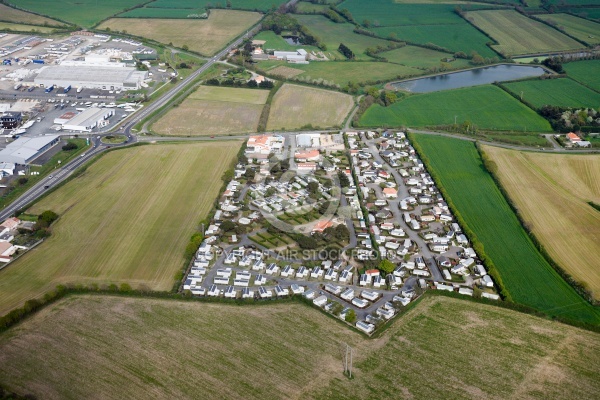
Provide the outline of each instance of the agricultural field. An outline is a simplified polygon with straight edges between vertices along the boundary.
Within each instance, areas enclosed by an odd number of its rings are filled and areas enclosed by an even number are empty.
[[[552,51],[567,50],[583,48],[582,44],[554,29],[542,23],[526,17],[513,10],[487,10],[466,13],[466,18],[500,44],[491,46],[497,51],[507,56],[520,55]]]
[[[563,10],[586,19],[595,20],[600,22],[600,8],[588,8],[582,7],[580,8],[572,8],[567,10]]]
[[[301,1],[297,3],[297,7],[296,8],[298,13],[318,13],[325,12],[329,10],[329,6],[325,4],[317,4],[304,1]]]
[[[327,46],[327,53],[333,53],[336,59],[346,60],[346,58],[337,50],[341,42],[353,51],[357,60],[373,60],[363,52],[368,48],[375,48],[378,46],[386,47],[393,43],[389,41],[355,33],[353,25],[348,23],[336,23],[321,15],[295,15],[294,17],[312,33],[319,37],[323,43]]]
[[[263,107],[270,90],[221,87],[213,86],[201,86],[180,105],[173,108],[152,126],[152,130],[162,135],[187,136],[201,136],[221,134],[256,132]]]
[[[9,0],[7,3],[13,4],[22,9],[29,10],[43,15],[72,23],[82,27],[91,27],[97,24],[101,21],[132,7],[145,2],[144,0],[79,0],[75,3],[70,0]]]
[[[0,20],[5,22],[18,23],[28,25],[43,25],[45,24],[51,26],[63,26],[64,23],[48,18],[35,14],[16,9],[8,6],[4,4],[0,3]]]
[[[133,288],[146,287],[156,290],[170,290],[176,272],[182,268],[184,261],[184,251],[190,236],[196,231],[198,222],[210,210],[221,185],[220,176],[229,167],[241,143],[229,142],[194,143],[163,145],[149,145],[110,152],[89,167],[84,174],[66,184],[34,205],[27,213],[37,214],[49,209],[59,214],[60,218],[53,226],[53,236],[0,272],[0,315],[22,305],[24,301],[41,295],[64,283],[100,284],[128,282]]]
[[[297,45],[293,45],[288,43],[284,40],[282,36],[276,34],[272,31],[262,31],[253,37],[253,40],[263,40],[266,42],[263,46],[264,49],[276,50],[281,51],[295,51],[301,48],[309,52],[313,51],[317,52],[321,50],[315,46]]]
[[[330,61],[328,62],[312,62],[309,64],[294,64],[291,68],[304,71],[304,74],[298,75],[299,78],[309,81],[320,79],[339,85],[343,87],[351,81],[355,83],[363,84],[367,82],[382,82],[422,75],[426,72],[415,68],[390,63],[365,61],[359,62]],[[259,70],[264,71],[269,75],[271,70],[281,66],[286,66],[292,64],[286,64],[280,61],[261,61],[257,66]]]
[[[226,1],[221,2],[209,0],[156,0],[146,6],[146,7],[159,8],[168,9],[166,8],[193,9],[197,9],[218,8],[219,3],[222,8],[226,5]],[[231,4],[231,9],[238,9],[254,11],[269,11],[273,6],[277,6],[285,2],[284,0],[229,0]]]
[[[456,121],[459,125],[467,121],[480,129],[505,131],[548,132],[552,131],[549,123],[535,112],[501,89],[491,85],[473,87],[422,94],[410,95],[388,107],[383,107],[376,104],[367,109],[360,119],[360,126],[398,126],[421,127],[445,125],[452,125]]]
[[[125,31],[131,34],[164,43],[171,43],[175,46],[182,47],[186,45],[192,51],[209,56],[216,53],[234,39],[260,20],[261,14],[243,11],[223,10],[212,10],[208,19],[185,20],[177,21],[175,30],[173,20],[165,19],[112,18],[102,23],[98,29],[109,28],[113,31]]]
[[[548,154],[516,151],[486,146],[485,151],[498,166],[498,174],[502,184],[520,212],[522,217],[547,250],[554,261],[578,281],[587,284],[596,299],[600,299],[600,270],[596,267],[600,258],[600,213],[589,205],[589,200],[600,205],[600,157],[594,156],[567,154]]]
[[[442,60],[453,56],[451,54],[420,47],[407,45],[403,47],[389,51],[381,53],[379,55],[386,58],[389,62],[411,67],[422,68],[440,67],[443,61]],[[453,69],[465,68],[470,66],[469,61],[464,59],[454,59],[456,60],[447,64]]]
[[[565,71],[566,71],[569,77],[590,88],[600,92],[600,60],[586,60],[584,61],[573,62],[562,65]]]
[[[600,343],[599,334],[500,308],[442,297],[427,297],[395,323],[379,338],[368,340],[320,313],[301,304],[272,304],[255,307],[242,307],[194,302],[87,295],[67,297],[0,336],[0,384],[15,392],[47,399],[106,398],[197,398],[199,393],[208,398],[283,399],[334,399],[401,398],[526,398],[544,396],[548,398],[593,398],[600,388]],[[344,343],[354,347],[353,380],[342,376]],[[448,351],[448,343],[475,343],[468,352]]]
[[[415,141],[421,147],[433,169],[431,173],[436,175],[450,200],[464,219],[467,229],[471,230],[482,244],[488,257],[492,260],[507,290],[514,301],[537,309],[550,315],[600,325],[600,310],[592,306],[577,294],[573,288],[566,283],[541,255],[522,227],[519,221],[490,175],[484,168],[480,157],[474,144],[467,141],[439,136],[414,134]]]
[[[0,31],[4,31],[9,32],[9,31],[20,32],[30,32],[49,33],[53,32],[56,28],[52,27],[48,27],[33,25],[28,25],[20,24],[5,22],[0,21]]]
[[[289,79],[301,74],[305,72],[304,71],[300,69],[284,66],[278,66],[269,70],[269,74],[276,77],[280,77]]]
[[[591,45],[600,44],[600,24],[567,14],[559,13],[558,14],[542,15],[539,17],[554,25],[579,40]]]
[[[468,55],[474,51],[484,57],[498,57],[498,54],[487,45],[490,39],[464,20],[462,24],[440,25],[414,25],[374,28],[371,29],[377,36],[386,38],[392,35],[396,38],[412,43],[424,45],[430,43],[432,43],[451,52],[457,52],[461,51]]]
[[[518,96],[523,96],[523,99],[530,103],[536,108],[540,108],[545,105],[553,105],[567,107],[585,107],[598,108],[600,105],[600,93],[594,91],[568,78],[560,78],[562,79],[530,80],[503,84],[505,87]]]
[[[267,130],[292,129],[297,129],[310,124],[314,127],[323,128],[341,126],[347,116],[354,106],[353,96],[337,92],[289,84],[284,84],[277,92],[273,98],[267,125]]]

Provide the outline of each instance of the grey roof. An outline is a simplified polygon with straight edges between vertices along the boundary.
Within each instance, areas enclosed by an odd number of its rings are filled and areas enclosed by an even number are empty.
[[[41,69],[35,80],[55,80],[58,82],[64,81],[85,82],[124,82],[132,79],[129,77],[136,71],[134,68],[124,67],[98,67],[88,66],[84,67],[78,66],[62,66],[49,66]]]
[[[23,164],[27,163],[30,159],[34,157],[46,146],[59,137],[58,135],[43,135],[45,136],[29,137],[22,137],[9,144],[4,150],[0,151],[0,162]]]
[[[66,122],[64,125],[73,126],[86,126],[93,125],[110,113],[114,113],[114,109],[110,108],[104,109],[96,107],[90,107]]]

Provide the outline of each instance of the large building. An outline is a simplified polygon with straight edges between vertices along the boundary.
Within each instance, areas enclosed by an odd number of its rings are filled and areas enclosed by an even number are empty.
[[[19,126],[22,120],[22,114],[19,112],[7,112],[1,115],[0,116],[0,128],[9,129],[13,129]]]
[[[61,122],[64,130],[68,131],[87,132],[91,132],[94,128],[103,126],[109,118],[115,114],[114,108],[106,108],[90,107],[79,114],[71,118]]]
[[[49,87],[55,85],[59,87],[65,87],[70,86],[80,88],[98,89],[107,90],[135,90],[140,89],[142,83],[148,76],[147,71],[138,71],[134,68],[123,67],[119,68],[113,67],[83,66],[50,66],[42,68],[39,73],[34,79],[34,84]]]
[[[0,151],[0,163],[8,163],[24,165],[28,164],[33,160],[46,151],[60,142],[60,136],[56,135],[42,135],[44,136],[30,137],[22,137],[7,145],[7,147]]]

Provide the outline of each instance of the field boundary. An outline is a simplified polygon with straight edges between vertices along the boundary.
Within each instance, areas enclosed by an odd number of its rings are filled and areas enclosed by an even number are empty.
[[[556,262],[551,257],[534,233],[525,222],[522,215],[512,200],[508,192],[502,184],[497,174],[497,168],[491,157],[489,157],[478,141],[476,142],[476,147],[483,164],[483,165],[492,178],[509,205],[511,209],[518,219],[521,226],[530,238],[537,249],[544,258],[561,277],[565,281],[582,297],[593,306],[600,306],[600,300],[595,300],[590,291],[586,289],[584,284],[575,279]]]
[[[22,11],[40,16],[64,23],[66,25],[74,29],[76,28],[76,25],[70,22],[54,17],[29,10],[22,8],[21,8],[14,4],[4,1],[2,1],[3,4],[11,8]]]

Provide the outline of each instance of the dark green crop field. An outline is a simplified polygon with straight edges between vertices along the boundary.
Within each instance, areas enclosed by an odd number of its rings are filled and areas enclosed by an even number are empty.
[[[483,245],[486,253],[494,263],[506,288],[514,301],[536,308],[550,315],[562,317],[594,324],[600,324],[600,311],[589,304],[582,298],[559,276],[538,251],[521,226],[519,221],[490,175],[485,169],[475,146],[472,142],[438,136],[414,134],[414,138],[425,154],[432,169],[431,173],[435,174],[465,221],[468,227]]]
[[[504,85],[512,92],[518,96],[523,96],[523,99],[530,103],[537,108],[547,105],[552,105],[568,107],[589,107],[596,108],[600,106],[600,93],[593,91],[570,79],[552,79],[550,80],[533,80],[510,83]]]

